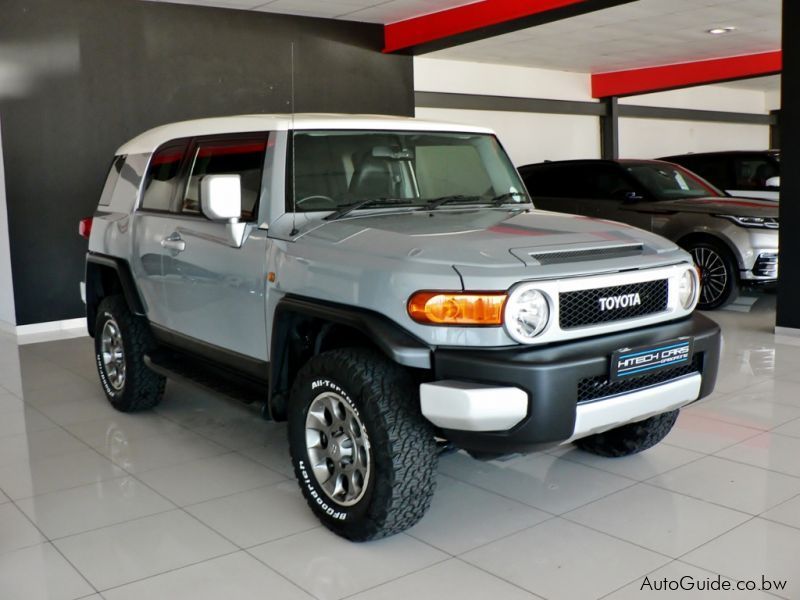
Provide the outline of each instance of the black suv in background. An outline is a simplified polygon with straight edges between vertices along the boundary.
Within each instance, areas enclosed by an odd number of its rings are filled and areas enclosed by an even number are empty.
[[[701,271],[702,284],[699,308],[707,310],[718,308],[734,300],[741,285],[774,284],[777,278],[778,260],[778,205],[774,201],[730,197],[693,173],[677,165],[660,161],[628,160],[578,160],[551,162],[523,166],[519,170],[537,208],[623,222],[661,235],[675,242],[690,252]]]
[[[684,166],[733,196],[759,198],[777,201],[779,197],[780,179],[780,152],[776,150],[764,151],[729,151],[689,154],[664,157],[660,159]]]

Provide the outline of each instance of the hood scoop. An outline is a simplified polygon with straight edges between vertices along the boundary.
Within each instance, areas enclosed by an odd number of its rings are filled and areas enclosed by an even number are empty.
[[[548,265],[570,263],[581,261],[604,260],[642,255],[644,251],[643,243],[630,243],[626,244],[606,245],[588,248],[584,247],[573,249],[556,249],[548,251],[526,251],[522,249],[516,249],[511,252],[521,258],[523,253],[527,256],[526,264],[533,260],[540,265]]]

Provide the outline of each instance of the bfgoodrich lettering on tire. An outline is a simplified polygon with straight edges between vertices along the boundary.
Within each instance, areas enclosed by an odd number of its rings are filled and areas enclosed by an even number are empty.
[[[401,532],[418,522],[429,508],[436,481],[437,453],[432,427],[420,414],[417,390],[408,373],[379,354],[366,349],[353,348],[328,351],[310,360],[301,370],[292,388],[288,418],[289,443],[296,476],[308,504],[324,525],[339,535],[355,541],[371,540]]]
[[[145,321],[131,314],[124,299],[120,296],[111,296],[104,299],[99,305],[95,328],[95,359],[99,377],[106,396],[115,409],[125,412],[132,412],[151,408],[159,403],[163,395],[165,387],[165,378],[150,370],[144,363],[144,356],[152,347],[153,343],[150,331]]]

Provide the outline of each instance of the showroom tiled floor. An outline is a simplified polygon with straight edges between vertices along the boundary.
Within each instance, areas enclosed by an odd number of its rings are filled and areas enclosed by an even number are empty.
[[[712,315],[724,326],[725,346],[718,390],[710,399],[685,410],[665,443],[639,456],[615,460],[598,458],[568,447],[510,460],[479,463],[462,454],[445,455],[441,462],[438,490],[430,514],[408,533],[370,544],[352,544],[327,533],[309,513],[292,477],[283,426],[262,421],[253,409],[170,383],[163,404],[156,411],[135,415],[118,414],[107,405],[95,377],[89,338],[20,346],[0,336],[0,599],[5,600],[127,600],[376,599],[620,599],[657,597],[658,592],[641,590],[642,582],[684,577],[787,580],[789,586],[777,596],[798,598],[800,587],[800,344],[773,336],[774,296],[764,295],[749,313],[725,311]],[[760,591],[683,594],[684,598],[775,598]]]

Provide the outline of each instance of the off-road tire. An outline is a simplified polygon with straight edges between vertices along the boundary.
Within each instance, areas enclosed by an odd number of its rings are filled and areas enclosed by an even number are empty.
[[[583,438],[575,441],[575,445],[582,450],[604,457],[620,457],[632,455],[646,450],[654,446],[666,437],[674,425],[679,413],[679,409],[652,417],[640,422],[628,424],[608,431]]]
[[[701,310],[713,310],[721,308],[737,299],[740,293],[739,272],[738,264],[729,249],[719,242],[710,239],[694,240],[685,245],[685,249],[691,254],[696,263],[703,273],[701,277],[701,283],[697,308]],[[718,279],[716,285],[721,285],[721,289],[712,288],[712,278],[719,275],[719,273],[710,273],[701,262],[712,262],[724,268],[725,276],[725,281],[721,284]],[[704,286],[708,286],[708,290],[704,290]]]
[[[408,529],[420,520],[428,509],[435,490],[438,456],[433,428],[420,413],[417,387],[407,371],[376,352],[360,348],[346,348],[325,352],[313,358],[301,368],[292,387],[288,409],[288,433],[290,450],[295,472],[302,492],[311,509],[325,526],[335,533],[353,541],[367,541],[392,535]],[[350,499],[355,504],[345,505],[329,496],[311,468],[307,440],[307,417],[312,404],[327,394],[335,394],[348,403],[347,409],[360,421],[366,434],[370,469],[359,497]]]
[[[157,405],[161,401],[165,389],[166,379],[148,368],[144,361],[144,356],[153,349],[155,343],[146,321],[132,314],[122,296],[110,296],[103,299],[98,308],[94,334],[95,360],[101,384],[108,400],[114,408],[122,412],[134,412],[149,409]],[[121,389],[117,389],[111,382],[104,363],[101,347],[104,328],[111,319],[117,324],[121,337],[124,354],[125,374]]]

